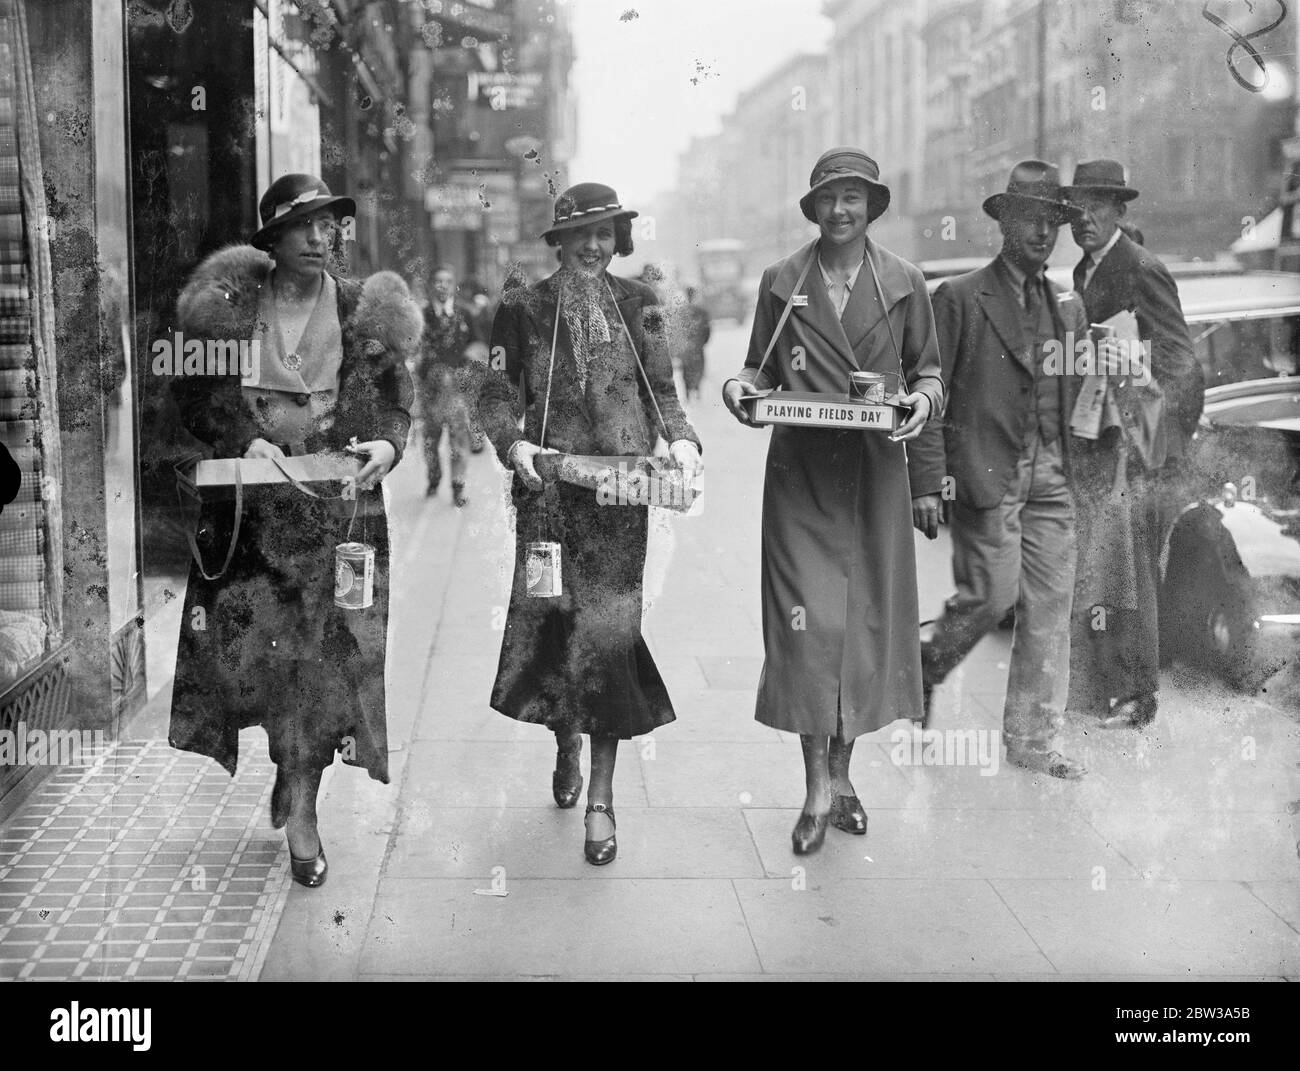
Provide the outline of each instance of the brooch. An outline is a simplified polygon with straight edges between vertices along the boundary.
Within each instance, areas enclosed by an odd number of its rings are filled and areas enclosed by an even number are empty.
[[[281,361],[286,368],[291,371],[296,372],[301,369],[303,362],[302,356],[296,353],[281,354]]]
[[[796,294],[792,296],[792,303],[793,307],[806,307],[808,304],[808,296],[805,294]]]

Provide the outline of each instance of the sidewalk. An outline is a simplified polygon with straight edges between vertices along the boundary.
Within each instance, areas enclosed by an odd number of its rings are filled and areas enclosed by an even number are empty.
[[[1166,675],[1158,722],[1144,735],[1069,725],[1067,749],[1090,767],[1085,781],[1069,785],[1009,767],[899,765],[891,729],[860,740],[852,773],[871,820],[864,839],[830,830],[819,855],[793,857],[788,839],[804,794],[798,740],[754,723],[753,700],[761,659],[758,587],[759,508],[766,434],[736,427],[708,391],[694,414],[710,471],[703,515],[653,525],[645,632],[677,707],[678,722],[621,748],[615,783],[619,858],[599,871],[582,860],[583,810],[559,811],[550,799],[553,737],[488,709],[512,562],[501,479],[488,454],[472,458],[467,509],[424,499],[420,457],[413,451],[391,480],[395,559],[389,690],[392,785],[336,763],[322,791],[321,830],[332,868],[325,887],[308,891],[288,881],[287,849],[266,817],[271,771],[260,730],[243,733],[240,775],[232,781],[216,765],[164,746],[166,715],[141,721],[151,739],[118,743],[100,767],[59,771],[0,833],[0,977],[208,977],[280,980],[369,979],[1180,978],[1300,977],[1300,904],[1295,843],[1299,725],[1277,709],[1180,668]],[[998,729],[1009,634],[988,637],[937,695],[936,729]],[[947,542],[917,540],[923,616],[933,616],[951,588]],[[714,368],[741,352],[736,334],[719,331]]]
[[[582,810],[559,811],[550,799],[553,740],[545,730],[512,722],[487,708],[500,639],[492,615],[507,602],[509,553],[499,493],[485,465],[475,465],[471,508],[447,530],[445,507],[415,541],[446,562],[422,582],[420,606],[404,605],[396,625],[408,651],[395,669],[408,686],[424,673],[418,710],[399,709],[394,788],[383,789],[348,771],[334,780],[322,819],[331,851],[331,882],[318,893],[293,887],[261,977],[265,979],[597,979],[1283,977],[1300,973],[1300,917],[1293,822],[1298,726],[1269,707],[1182,672],[1170,676],[1160,721],[1148,734],[1070,731],[1069,746],[1093,771],[1082,784],[1064,784],[1004,766],[987,778],[973,767],[901,767],[891,762],[889,731],[864,739],[855,756],[854,775],[872,823],[865,839],[830,831],[821,854],[801,859],[790,854],[789,835],[803,798],[798,741],[753,722],[753,700],[761,658],[758,589],[758,515],[766,434],[741,430],[707,399],[695,416],[711,471],[704,514],[656,527],[648,569],[646,634],[678,709],[678,722],[622,748],[615,783],[620,856],[600,871],[582,860]],[[939,694],[937,728],[999,728],[1009,636],[988,638]],[[950,589],[947,545],[919,543],[923,611],[932,616]]]

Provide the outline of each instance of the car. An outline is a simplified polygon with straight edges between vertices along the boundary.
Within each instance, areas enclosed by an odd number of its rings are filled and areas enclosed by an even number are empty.
[[[1273,377],[1212,386],[1207,390],[1204,411],[1193,445],[1190,473],[1196,486],[1175,518],[1163,549],[1159,605],[1161,660],[1166,664],[1176,660],[1202,665],[1243,691],[1252,692],[1296,657],[1300,642],[1300,377]]]
[[[927,291],[931,296],[941,283],[947,279],[982,268],[989,263],[989,257],[961,257],[959,258],[937,259],[919,261],[916,265],[921,271],[926,282]]]

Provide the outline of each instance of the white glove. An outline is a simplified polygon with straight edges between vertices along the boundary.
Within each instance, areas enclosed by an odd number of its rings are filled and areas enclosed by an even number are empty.
[[[515,442],[510,448],[507,454],[507,459],[527,487],[534,492],[543,488],[543,480],[537,472],[534,463],[535,458],[541,453],[557,453],[552,449],[543,449],[536,445],[522,439]]]
[[[673,442],[669,448],[669,456],[690,476],[695,476],[701,474],[703,468],[701,456],[698,448],[693,441],[680,439]]]

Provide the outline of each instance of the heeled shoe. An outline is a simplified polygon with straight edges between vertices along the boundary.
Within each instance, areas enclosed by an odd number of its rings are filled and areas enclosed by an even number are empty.
[[[616,836],[612,835],[606,839],[595,841],[588,839],[584,841],[584,855],[587,862],[597,866],[604,865],[614,860],[617,852]],[[604,804],[599,803],[587,805],[586,814],[597,813],[607,814],[612,824],[616,823],[613,808]]]
[[[831,825],[847,833],[858,835],[866,835],[868,818],[865,811],[856,795],[838,795],[832,803],[829,819]]]
[[[311,859],[301,860],[290,854],[291,872],[293,879],[301,885],[312,888],[320,886],[325,882],[328,872],[328,865],[324,849],[322,844],[316,856]]]
[[[580,797],[584,783],[584,779],[581,773],[580,758],[582,747],[579,735],[577,747],[569,749],[557,749],[556,767],[552,780],[553,798],[558,808],[565,809],[573,808]]]
[[[823,843],[828,823],[829,813],[818,815],[812,815],[802,812],[792,833],[793,852],[797,855],[806,855],[817,851]]]

